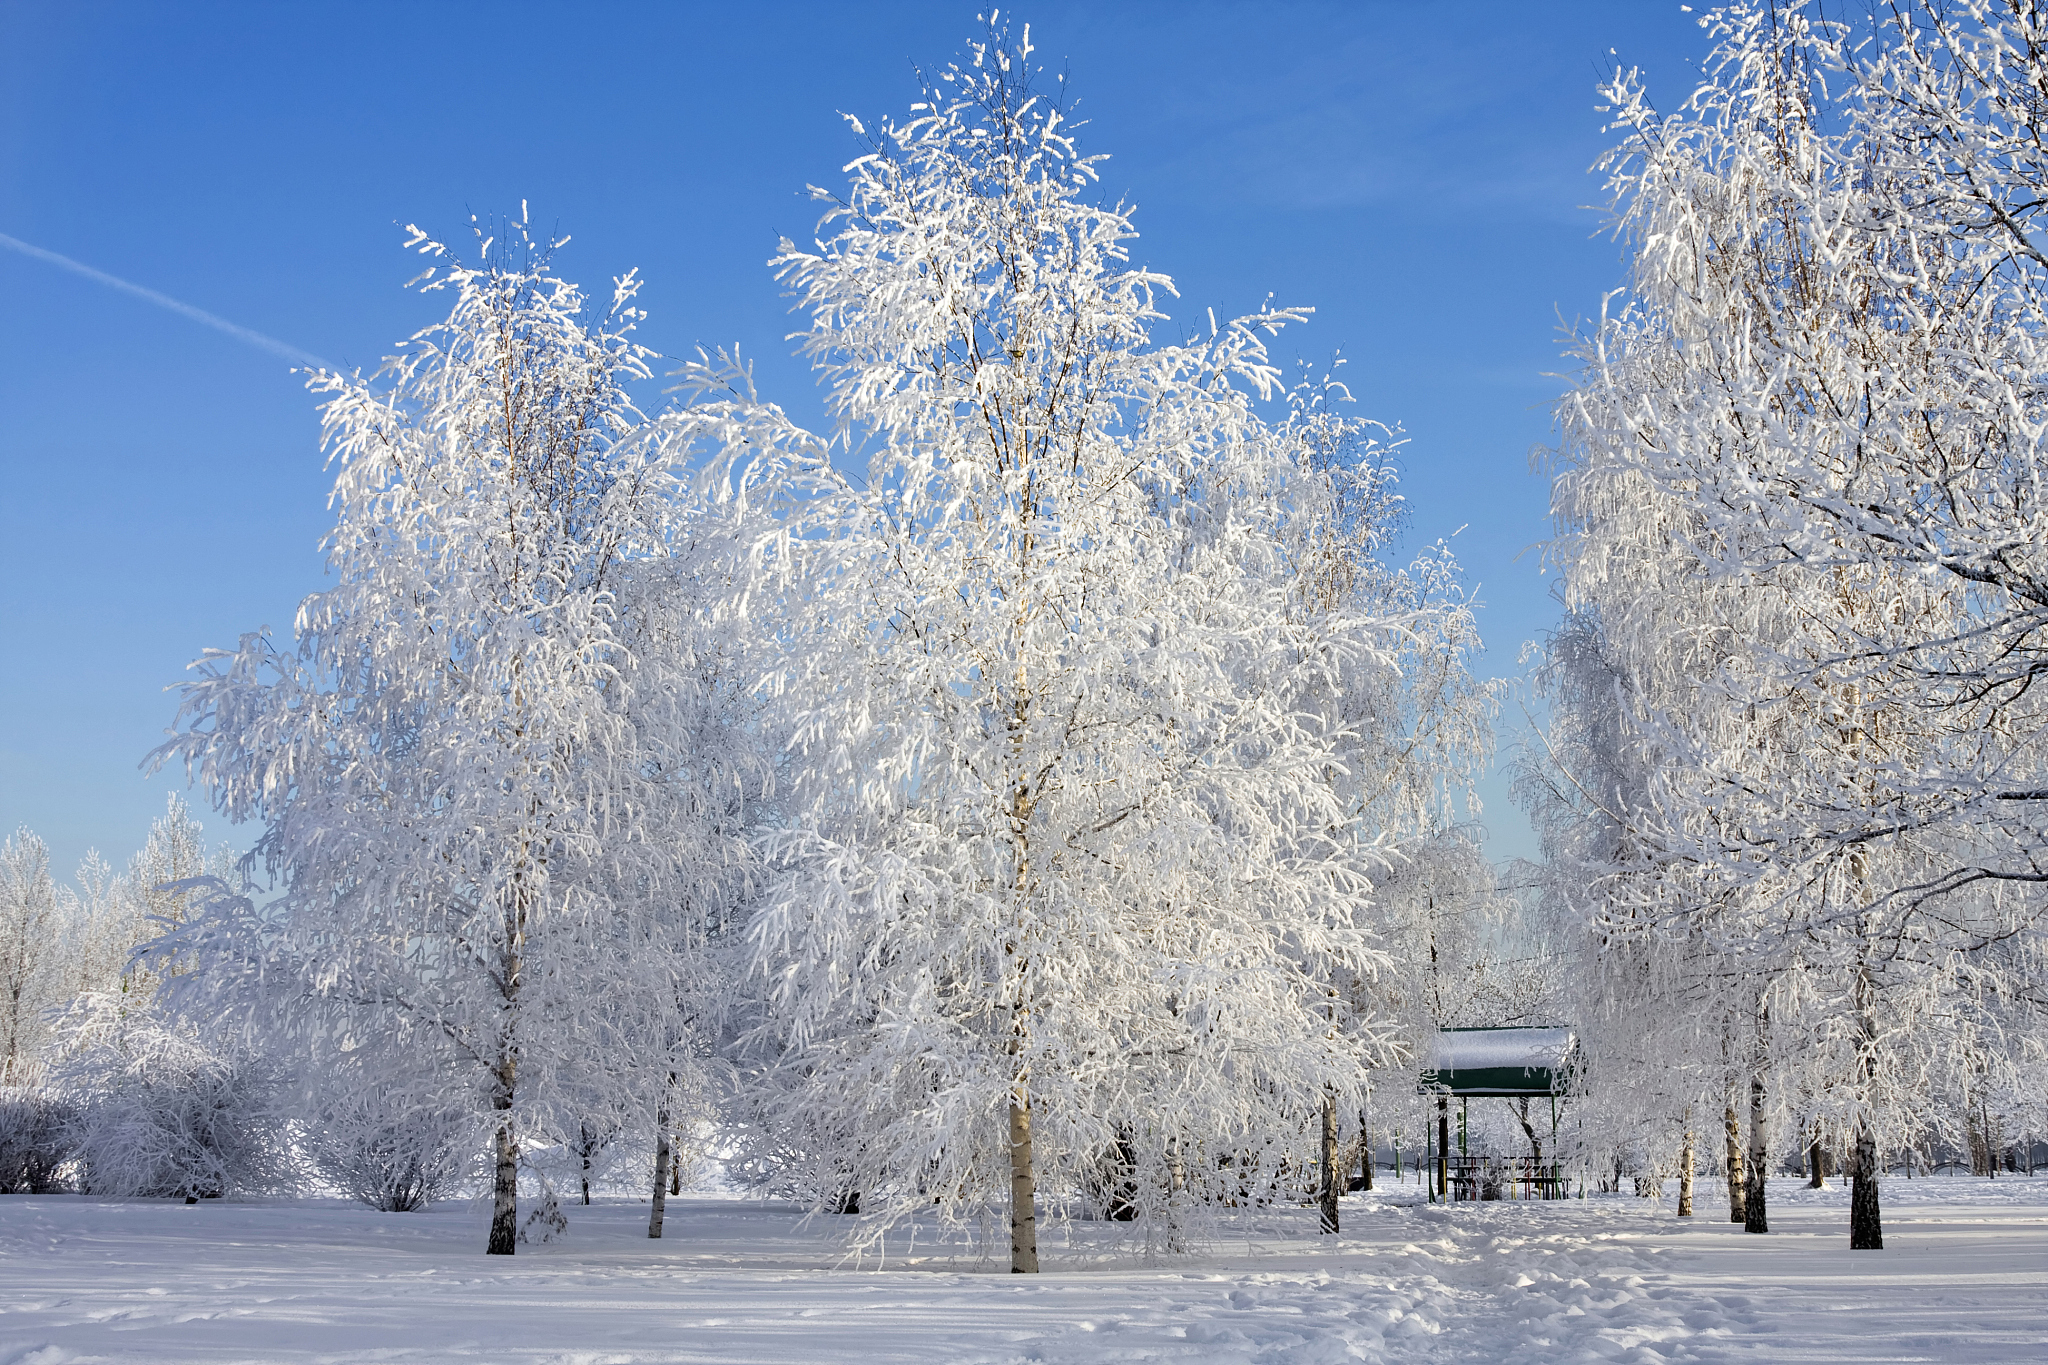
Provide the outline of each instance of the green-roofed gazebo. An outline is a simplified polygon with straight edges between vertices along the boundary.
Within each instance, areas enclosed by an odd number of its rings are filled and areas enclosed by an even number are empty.
[[[1457,1097],[1557,1097],[1567,1095],[1578,1043],[1571,1027],[1552,1026],[1441,1029],[1436,1035],[1431,1062],[1422,1072],[1421,1083],[1425,1091]]]
[[[1566,1184],[1556,1157],[1557,1101],[1570,1093],[1577,1060],[1577,1039],[1570,1026],[1551,1025],[1439,1029],[1419,1077],[1419,1089],[1436,1098],[1435,1177],[1432,1199],[1490,1199],[1502,1197],[1563,1198]],[[1466,1146],[1469,1100],[1476,1097],[1498,1097],[1522,1100],[1520,1120],[1528,1128],[1528,1099],[1549,1098],[1552,1159],[1543,1162],[1539,1154],[1509,1159],[1468,1153]],[[1457,1152],[1451,1152],[1449,1100],[1459,1098]]]

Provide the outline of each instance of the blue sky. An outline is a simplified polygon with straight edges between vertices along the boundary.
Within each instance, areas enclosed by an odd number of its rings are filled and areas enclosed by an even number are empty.
[[[734,342],[757,357],[763,389],[802,418],[819,412],[815,386],[782,337],[795,326],[764,264],[780,235],[804,236],[816,218],[803,186],[834,183],[858,146],[837,115],[901,114],[916,92],[912,64],[939,67],[979,30],[972,4],[125,5],[0,1],[0,232],[341,365],[370,367],[441,306],[399,288],[414,272],[398,223],[458,234],[470,216],[519,212],[573,235],[558,268],[591,287],[632,266],[646,277],[644,341],[669,354]],[[1644,68],[1667,107],[1689,95],[1706,38],[1676,2],[1038,5],[1020,8],[1048,71],[1069,71],[1088,151],[1108,153],[1103,192],[1137,205],[1136,259],[1173,276],[1182,292],[1171,327],[1276,301],[1318,310],[1281,353],[1321,359],[1341,348],[1360,413],[1405,425],[1410,549],[1449,537],[1482,597],[1487,673],[1517,675],[1519,647],[1556,619],[1536,545],[1548,535],[1547,492],[1528,455],[1550,437],[1560,322],[1595,312],[1625,264],[1600,227],[1593,162],[1606,142],[1594,84],[1615,61]],[[200,649],[266,624],[287,635],[298,598],[322,585],[317,542],[328,521],[314,407],[282,357],[149,299],[11,248],[0,255],[0,829],[26,823],[47,838],[62,874],[93,844],[122,862],[181,779],[142,779],[136,764],[173,718],[172,685]],[[1527,823],[1495,778],[1482,788],[1495,856],[1534,852]],[[1503,750],[1516,743],[1520,714],[1502,715]],[[215,838],[249,838],[212,818]]]

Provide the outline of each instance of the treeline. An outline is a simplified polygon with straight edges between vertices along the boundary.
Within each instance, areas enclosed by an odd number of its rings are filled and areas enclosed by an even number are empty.
[[[482,1155],[495,1254],[517,1246],[522,1172],[548,1188],[630,1160],[660,1230],[678,1146],[716,1124],[738,1178],[850,1214],[858,1245],[912,1214],[1007,1230],[1012,1269],[1036,1270],[1039,1211],[1128,1219],[1154,1247],[1183,1244],[1215,1207],[1309,1192],[1332,1228],[1372,1074],[1410,1059],[1495,901],[1466,819],[1471,775],[1489,759],[1495,691],[1468,671],[1478,635],[1447,551],[1396,563],[1395,432],[1349,414],[1334,375],[1282,366],[1266,344],[1306,312],[1274,307],[1160,342],[1171,281],[1130,261],[1131,216],[1091,199],[1097,161],[1077,151],[1058,89],[1034,88],[1029,42],[997,31],[871,138],[811,245],[785,241],[771,268],[794,296],[834,426],[813,434],[759,394],[737,356],[698,354],[652,413],[635,399],[656,378],[629,274],[595,302],[564,278],[521,220],[480,226],[469,258],[414,230],[423,290],[449,309],[375,375],[313,373],[334,482],[329,588],[304,600],[288,645],[259,632],[201,659],[159,763],[183,765],[222,813],[259,831],[246,874],[182,886],[183,911],[133,959],[158,980],[145,1011],[122,1005],[55,1043],[66,1059],[98,1047],[127,1094],[156,1083],[188,1044],[217,1061],[215,1097],[268,1094],[278,1142],[243,1151],[191,1194],[272,1188],[281,1156],[387,1208],[431,1197]]]
[[[1767,1231],[1764,1173],[1812,1148],[1843,1153],[1852,1188],[1852,1247],[1882,1247],[1878,1174],[1963,1150],[1986,1172],[1999,1151],[2042,1131],[2042,897],[2048,718],[2034,685],[2048,661],[2048,503],[2043,500],[2048,261],[2040,247],[2048,20],[2032,6],[1971,2],[1889,5],[1862,19],[1815,3],[1738,4],[1702,20],[1716,43],[1697,92],[1665,113],[1631,71],[1604,90],[1621,141],[1607,161],[1618,233],[1633,251],[1630,285],[1580,337],[1552,470],[1565,621],[1549,641],[1537,675],[1555,722],[1521,782],[1545,841],[1540,906],[1562,947],[1588,1045],[1588,1085],[1615,1132],[1658,1168],[1683,1175],[1707,1149],[1728,1176],[1731,1214]]]
[[[237,1151],[254,1139],[233,1130],[275,1128],[276,1120],[241,1096],[205,1096],[217,1058],[199,1057],[156,1029],[152,1005],[163,974],[135,959],[136,949],[182,922],[193,886],[240,876],[227,850],[206,851],[198,823],[174,794],[142,847],[119,872],[91,851],[68,884],[55,880],[44,842],[24,827],[0,845],[0,1129],[0,1193],[41,1193],[70,1188],[103,1194],[218,1195],[244,1177],[224,1168],[243,1161]]]
[[[449,309],[374,375],[313,373],[335,485],[329,588],[304,600],[288,645],[259,632],[201,659],[159,764],[183,765],[221,813],[259,832],[246,866],[126,885],[178,908],[111,936],[98,966],[14,1013],[10,1082],[73,1097],[143,1094],[164,1075],[266,1139],[177,1186],[197,1196],[319,1179],[386,1207],[412,1206],[477,1175],[493,1192],[492,1252],[517,1245],[522,1172],[543,1203],[622,1164],[652,1197],[651,1234],[695,1137],[716,1129],[736,1177],[850,1217],[856,1246],[912,1215],[1007,1232],[1012,1269],[1035,1270],[1039,1213],[1128,1220],[1152,1248],[1185,1245],[1221,1207],[1310,1197],[1329,1231],[1362,1143],[1417,1142],[1436,1117],[1414,1084],[1440,1026],[1573,1023],[1581,1052],[1555,1136],[1519,1112],[1506,1132],[1606,1185],[1725,1180],[1730,1215],[1767,1232],[1767,1174],[1839,1160],[1852,1179],[1851,1246],[1882,1246],[1878,1176],[1964,1151],[1984,1170],[2041,1130],[2043,716],[2047,260],[2038,244],[2048,23],[2021,6],[1909,3],[1858,21],[1783,2],[1716,10],[1704,84],[1669,114],[1624,70],[1603,91],[1620,142],[1606,164],[1631,280],[1579,339],[1551,463],[1563,619],[1534,662],[1547,719],[1520,757],[1518,790],[1544,842],[1520,906],[1499,891],[1468,824],[1500,690],[1473,677],[1474,613],[1444,548],[1398,558],[1397,431],[1351,415],[1335,373],[1283,365],[1267,347],[1305,312],[1274,307],[1162,340],[1172,281],[1131,262],[1132,215],[1098,201],[1059,91],[1034,86],[1029,43],[997,31],[868,138],[811,241],[776,254],[832,426],[804,430],[724,352],[657,376],[629,273],[593,303],[518,222],[480,225],[468,258],[414,229],[423,290]],[[170,1191],[135,1144],[42,1163],[90,1185]]]

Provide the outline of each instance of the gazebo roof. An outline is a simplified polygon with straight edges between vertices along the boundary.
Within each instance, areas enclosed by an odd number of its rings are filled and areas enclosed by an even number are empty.
[[[1423,1090],[1457,1096],[1556,1096],[1567,1092],[1577,1044],[1573,1030],[1567,1026],[1524,1026],[1516,1027],[1443,1029],[1437,1033],[1432,1055],[1420,1078]]]

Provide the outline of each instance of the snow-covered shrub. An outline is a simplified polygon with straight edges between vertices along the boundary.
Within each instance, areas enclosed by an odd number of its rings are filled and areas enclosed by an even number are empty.
[[[49,1194],[65,1187],[59,1171],[70,1155],[70,1137],[77,1111],[68,1098],[43,1086],[0,1086],[0,1193]]]
[[[282,1068],[247,1039],[164,1013],[155,1003],[136,1003],[132,997],[110,993],[80,996],[62,1023],[63,1055],[52,1076],[79,1106],[70,1128],[83,1193],[102,1196],[207,1198],[275,1193],[295,1183],[279,1093]]]
[[[567,1217],[562,1211],[556,1193],[551,1185],[544,1185],[541,1200],[526,1214],[517,1237],[521,1243],[547,1243],[565,1234],[569,1226]]]
[[[377,1085],[343,1081],[327,1086],[311,1108],[300,1136],[301,1146],[317,1174],[341,1193],[383,1212],[418,1211],[454,1193],[474,1175],[483,1139],[474,1116],[455,1102],[426,1103]]]

